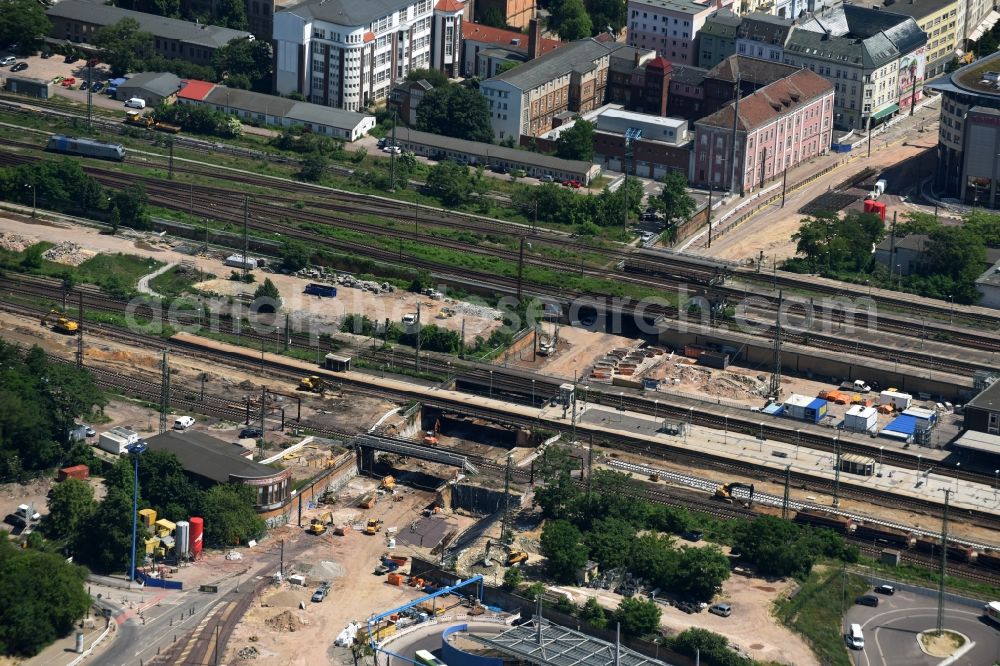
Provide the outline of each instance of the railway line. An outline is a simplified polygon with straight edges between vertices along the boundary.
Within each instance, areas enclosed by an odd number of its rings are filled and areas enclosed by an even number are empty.
[[[922,455],[908,451],[880,451],[880,447],[866,442],[867,438],[850,439],[837,430],[826,434],[804,429],[800,424],[764,417],[740,410],[719,408],[711,403],[673,397],[668,393],[657,393],[651,398],[628,389],[620,389],[613,392],[581,384],[580,392],[585,402],[606,405],[679,423],[686,423],[764,439],[792,443],[812,449],[833,453],[839,448],[842,454],[853,453],[870,456],[878,453],[885,462],[893,466],[919,471],[929,467],[930,462],[921,463]],[[392,372],[396,367],[435,373],[463,391],[499,397],[519,404],[543,405],[556,395],[563,381],[531,372],[460,359],[449,355],[422,353],[418,363],[415,350],[365,349],[355,349],[356,354],[377,373],[380,367]],[[34,299],[48,299],[52,305],[58,303],[59,285],[47,279],[0,277],[0,293],[15,294]],[[279,347],[280,327],[272,334],[259,334],[249,326],[237,326],[232,318],[222,315],[217,318],[222,332],[234,335],[242,328],[242,339],[254,346]],[[306,334],[290,332],[289,347],[321,354],[342,349],[334,339],[320,341]],[[124,311],[125,303],[88,289],[84,295],[84,309],[118,313]],[[948,469],[938,471],[948,477],[979,483],[991,483],[992,475],[965,469]],[[123,342],[129,342],[136,334],[120,332],[110,326],[98,326],[103,334],[122,335]],[[39,317],[49,311],[47,307],[21,307],[21,313]],[[158,348],[167,342],[162,338],[150,335],[146,343]],[[257,373],[265,367],[258,359],[245,365]],[[193,316],[179,324],[198,325],[198,319]],[[93,325],[85,322],[85,336]],[[2,306],[10,310],[14,305],[8,302]],[[68,301],[74,305],[77,299],[75,294]],[[136,315],[141,317],[143,308],[137,308]],[[158,401],[158,387],[152,399]],[[248,345],[247,354],[255,353]]]

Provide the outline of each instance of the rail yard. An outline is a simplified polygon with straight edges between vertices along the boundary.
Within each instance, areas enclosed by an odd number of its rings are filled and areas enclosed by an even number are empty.
[[[901,590],[941,583],[941,593],[989,595],[1000,588],[1000,443],[992,426],[972,427],[980,412],[995,414],[1000,326],[998,311],[658,248],[643,248],[609,237],[579,237],[569,229],[505,221],[225,167],[144,144],[114,150],[115,162],[81,159],[84,172],[110,191],[140,185],[157,211],[150,230],[107,230],[104,224],[7,203],[0,212],[0,339],[25,349],[36,344],[53,365],[85,369],[112,401],[97,434],[94,467],[109,470],[136,448],[110,446],[115,430],[173,451],[188,468],[184,446],[200,447],[206,461],[226,450],[227,464],[279,479],[255,504],[267,535],[189,556],[178,551],[188,533],[150,521],[140,598],[119,574],[93,579],[127,599],[108,624],[118,636],[100,648],[108,662],[277,664],[348,663],[381,652],[415,654],[430,626],[479,621],[509,626],[543,606],[571,618],[591,598],[610,618],[627,598],[648,601],[665,614],[659,628],[674,635],[691,626],[717,631],[750,663],[820,664],[813,647],[770,610],[793,599],[809,574],[773,576],[736,545],[745,526],[769,519],[809,537],[836,539],[845,553],[815,558],[818,572],[841,566],[851,585]],[[570,576],[558,581],[545,531],[589,508],[621,500],[673,519],[640,530],[685,557],[696,547],[722,552],[726,580],[704,598],[667,589],[621,565],[598,567],[597,545]],[[30,167],[70,148],[36,130],[0,150],[0,167]],[[110,258],[157,267],[117,292],[84,275],[87,262]],[[306,268],[282,269],[281,246],[291,240],[308,249]],[[634,643],[652,664],[661,657],[659,639]],[[30,249],[71,248],[31,266]],[[469,581],[492,590],[474,596],[450,589]],[[268,282],[276,295],[266,309],[254,294]],[[664,646],[664,663],[690,663]],[[581,526],[616,516],[588,516]]]

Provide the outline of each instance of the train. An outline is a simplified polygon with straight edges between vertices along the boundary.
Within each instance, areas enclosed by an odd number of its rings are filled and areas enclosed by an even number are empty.
[[[624,272],[650,275],[708,286],[718,286],[723,284],[729,272],[729,265],[710,259],[686,256],[679,260],[675,255],[669,255],[655,251],[643,250],[627,256],[623,261],[621,267]]]
[[[47,142],[46,150],[63,154],[78,155],[122,162],[125,158],[126,152],[123,144],[106,142],[98,140],[60,135],[52,135]]]

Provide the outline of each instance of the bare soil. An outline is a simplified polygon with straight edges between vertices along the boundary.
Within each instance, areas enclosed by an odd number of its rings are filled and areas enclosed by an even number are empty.
[[[924,652],[934,657],[945,658],[950,656],[965,644],[965,639],[957,634],[949,631],[944,631],[939,634],[934,631],[930,631],[919,634],[919,636]]]
[[[546,357],[538,355],[533,362],[530,347],[516,359],[510,359],[508,364],[542,372],[549,376],[570,379],[578,378],[582,380],[587,376],[595,361],[613,349],[634,347],[639,343],[634,339],[606,333],[588,331],[584,329],[561,325],[556,327],[548,322],[541,326],[543,331],[542,340],[557,338],[558,342],[555,351]]]

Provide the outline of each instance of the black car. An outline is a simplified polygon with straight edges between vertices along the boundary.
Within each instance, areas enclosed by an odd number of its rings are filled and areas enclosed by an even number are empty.
[[[262,430],[258,427],[246,427],[241,430],[239,434],[240,439],[254,438],[258,438],[263,436]]]
[[[105,84],[104,83],[99,81],[99,82],[94,83],[92,87],[92,92],[95,93],[100,93],[103,89]]]
[[[879,598],[872,594],[866,594],[856,598],[855,603],[860,605],[864,605],[873,607],[877,607],[879,604]]]
[[[40,58],[44,59],[48,59],[51,58],[51,52],[45,51],[40,54]]]
[[[11,72],[18,72],[26,70],[29,67],[27,63],[22,61],[17,63],[11,67]]]
[[[80,59],[75,55],[67,55],[64,59],[64,63],[69,64],[71,64],[76,62]]]
[[[79,90],[84,91],[88,89],[89,85],[87,81],[83,81],[79,86]]]
[[[891,596],[895,593],[895,588],[891,585],[884,584],[875,587],[874,590],[875,593]]]
[[[704,536],[702,532],[690,530],[685,532],[681,535],[683,539],[692,542],[698,542],[702,540]]]

